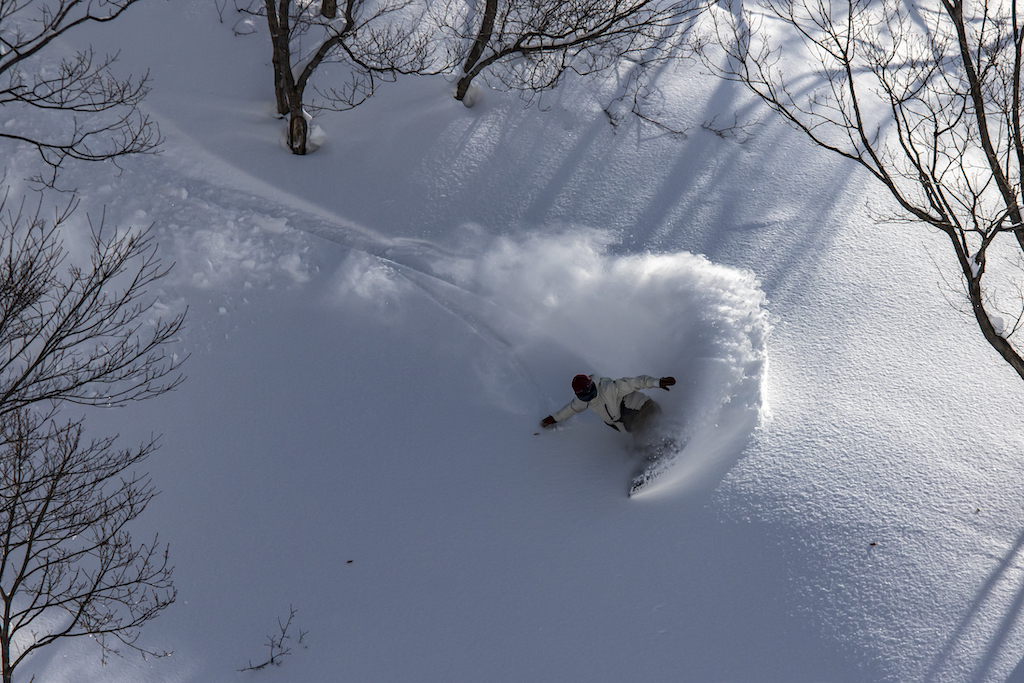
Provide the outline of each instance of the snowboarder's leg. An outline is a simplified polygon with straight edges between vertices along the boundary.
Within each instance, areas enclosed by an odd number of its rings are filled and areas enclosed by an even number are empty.
[[[656,439],[657,423],[662,411],[659,404],[651,398],[637,410],[623,409],[622,420],[627,432],[633,434],[634,442],[638,447]]]
[[[679,449],[676,438],[666,433],[660,427],[662,410],[654,400],[650,400],[634,412],[629,423],[634,441],[633,450],[639,458],[638,468],[634,473],[630,489],[630,496],[648,487],[659,474],[670,467],[671,463]]]

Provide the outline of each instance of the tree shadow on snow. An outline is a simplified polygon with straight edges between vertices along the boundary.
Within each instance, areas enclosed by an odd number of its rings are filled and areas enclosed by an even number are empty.
[[[945,644],[935,657],[924,679],[930,683],[948,679],[950,670],[966,669],[970,671],[969,677],[961,680],[977,683],[992,680],[993,668],[1005,657],[1004,651],[1014,644],[1013,634],[1020,632],[1019,618],[1024,607],[1024,589],[1021,585],[1021,565],[1024,548],[1024,532],[1023,530],[978,591],[971,603],[946,640]],[[957,659],[981,649],[971,641],[979,640],[978,630],[989,630],[988,625],[995,623],[994,631],[984,636],[987,641],[979,661],[962,663]],[[1007,683],[1024,683],[1024,660],[1020,660],[1007,679]],[[1011,593],[1013,598],[1008,603],[999,597]],[[1002,614],[996,619],[992,618],[991,611],[1001,610]]]

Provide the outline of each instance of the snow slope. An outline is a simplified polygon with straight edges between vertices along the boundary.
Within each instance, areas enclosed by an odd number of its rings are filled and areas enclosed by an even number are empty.
[[[270,115],[268,51],[263,37],[236,38],[207,0],[155,1],[80,40],[121,46],[122,65],[154,76],[148,104],[167,138],[164,154],[112,168],[74,168],[64,178],[81,191],[84,208],[122,226],[154,223],[165,258],[177,264],[157,295],[166,310],[191,309],[180,351],[190,353],[187,384],[163,399],[89,416],[96,433],[163,434],[163,448],[148,464],[162,493],[140,521],[139,539],[156,530],[171,545],[179,601],[144,633],[145,644],[175,650],[171,658],[141,662],[133,656],[101,666],[91,643],[69,643],[34,658],[22,675],[46,681],[667,681],[1023,681],[1021,447],[1018,423],[1024,389],[947,300],[939,273],[945,254],[940,238],[924,230],[876,226],[864,202],[879,192],[849,166],[824,157],[768,118],[745,143],[700,129],[718,113],[758,114],[734,87],[704,79],[692,64],[662,75],[662,113],[691,132],[681,139],[628,119],[614,129],[601,109],[617,95],[617,83],[568,83],[536,109],[495,91],[470,110],[451,100],[444,79],[403,80],[355,111],[320,119],[327,143],[308,159],[291,157],[280,148],[281,123]],[[675,374],[680,386],[655,396],[691,442],[669,482],[637,500],[624,496],[632,469],[623,440],[588,415],[539,434],[538,420],[567,401],[572,374]],[[278,669],[237,671],[266,657],[265,642],[293,606],[292,652]],[[16,170],[32,164],[24,149],[9,157]]]

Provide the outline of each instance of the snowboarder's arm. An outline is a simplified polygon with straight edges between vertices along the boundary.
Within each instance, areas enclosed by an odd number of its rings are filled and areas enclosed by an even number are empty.
[[[563,422],[576,414],[587,410],[587,403],[575,397],[571,402],[553,414],[546,417],[542,420],[541,424],[544,428],[550,426],[558,422]]]
[[[584,412],[588,408],[588,403],[577,398],[574,399],[552,415],[557,422],[561,422],[566,420],[578,413]]]
[[[616,381],[618,392],[622,395],[645,389],[660,388],[660,379],[646,375],[641,375],[636,377],[631,377],[621,378]]]
[[[631,390],[635,391],[645,389],[661,388],[667,391],[669,387],[675,385],[676,381],[674,377],[668,376],[657,378],[646,375],[643,375],[631,378],[622,378],[617,382],[624,382]]]

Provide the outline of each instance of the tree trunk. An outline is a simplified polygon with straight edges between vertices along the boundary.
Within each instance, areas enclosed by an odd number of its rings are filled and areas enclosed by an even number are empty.
[[[979,277],[969,281],[968,286],[969,296],[976,320],[986,340],[1015,371],[1024,380],[1024,360],[1009,342],[997,332],[987,312],[984,307]]]
[[[305,155],[307,152],[306,146],[307,142],[308,126],[300,103],[298,106],[293,108],[289,115],[289,131],[288,144],[293,154],[300,155]]]
[[[291,74],[289,37],[287,27],[287,17],[278,16],[277,11],[272,1],[266,0],[266,7],[268,26],[272,43],[272,58],[276,104],[278,114],[283,116],[288,114],[290,110],[289,101],[289,93],[294,79]],[[287,5],[282,10],[287,12]]]
[[[457,100],[463,100],[475,75],[473,68],[479,60],[491,39],[498,7],[497,0],[485,0],[484,13],[479,31],[463,68],[463,76],[458,82],[455,96]]]
[[[290,111],[288,99],[286,79],[283,70],[288,65],[279,65],[276,56],[276,51],[275,49],[274,70],[276,105],[277,113],[282,116],[287,115]]]
[[[465,98],[472,81],[473,76],[469,74],[466,74],[458,81],[455,96],[455,98],[460,101],[464,101]]]
[[[987,245],[983,244],[976,255],[972,256],[963,249],[956,232],[950,229],[944,229],[951,241],[967,285],[967,292],[977,324],[985,339],[1014,370],[1024,380],[1024,360],[1011,343],[997,331],[985,307],[985,297],[981,281],[984,274]]]
[[[11,666],[11,659],[9,629],[9,616],[5,613],[5,622],[3,625],[3,636],[0,640],[0,671],[2,671],[2,683],[13,683],[13,670]]]
[[[321,16],[330,19],[334,19],[337,14],[337,0],[322,0],[321,9]]]

